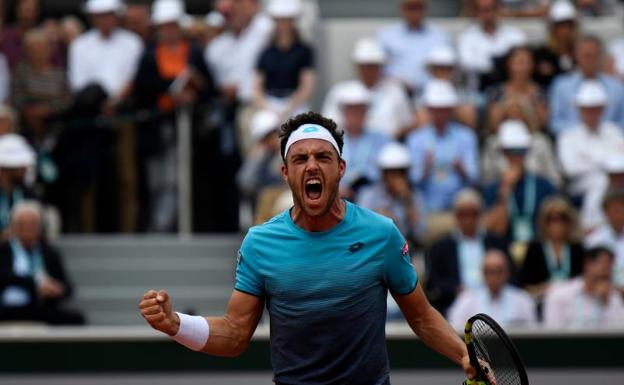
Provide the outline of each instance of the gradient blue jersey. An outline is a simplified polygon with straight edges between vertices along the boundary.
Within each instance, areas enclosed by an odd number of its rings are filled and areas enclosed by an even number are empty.
[[[277,384],[367,384],[389,384],[389,370],[385,338],[386,298],[388,289],[399,294],[409,294],[416,288],[417,276],[411,263],[406,242],[391,220],[347,201],[345,217],[338,225],[326,232],[307,232],[293,223],[288,209],[265,224],[251,228],[242,244],[236,275],[235,289],[265,299],[270,318],[271,358]]]

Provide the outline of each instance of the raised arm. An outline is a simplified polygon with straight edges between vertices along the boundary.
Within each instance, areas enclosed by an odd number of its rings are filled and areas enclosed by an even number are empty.
[[[224,315],[220,317],[205,317],[208,328],[208,338],[203,348],[197,350],[216,356],[235,357],[243,353],[246,349],[262,315],[264,300],[260,298],[234,290]],[[151,289],[142,297],[139,306],[142,315],[151,327],[173,337],[177,335],[180,329],[180,317],[173,310],[171,301],[167,292],[163,290],[157,292]],[[198,325],[202,328],[206,326]]]

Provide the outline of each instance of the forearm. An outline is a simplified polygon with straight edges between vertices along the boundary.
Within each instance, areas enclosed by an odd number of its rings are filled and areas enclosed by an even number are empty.
[[[227,318],[227,316],[221,317],[205,317],[208,321],[210,329],[210,333],[207,343],[201,351],[211,355],[227,357],[236,357],[243,353],[247,348],[249,339],[246,332],[239,326]]]
[[[462,360],[467,354],[467,349],[465,345],[448,323],[439,312],[429,305],[427,309],[419,314],[419,317],[407,321],[412,329],[425,344],[437,352],[443,355],[459,365],[462,365]]]

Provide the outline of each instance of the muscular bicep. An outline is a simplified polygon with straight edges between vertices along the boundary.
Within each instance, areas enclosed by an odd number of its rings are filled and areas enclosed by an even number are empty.
[[[231,296],[226,310],[225,317],[231,322],[235,324],[240,328],[247,340],[249,340],[253,334],[258,324],[263,312],[264,300],[260,297],[234,290]]]

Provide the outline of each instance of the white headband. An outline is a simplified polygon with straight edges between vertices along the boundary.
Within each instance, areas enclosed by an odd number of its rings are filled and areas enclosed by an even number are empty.
[[[316,124],[304,124],[291,133],[286,144],[284,152],[284,157],[285,159],[291,145],[301,140],[310,139],[318,139],[326,141],[330,143],[336,150],[339,155],[342,155],[338,145],[336,141],[329,131],[324,127],[320,125]]]

